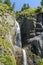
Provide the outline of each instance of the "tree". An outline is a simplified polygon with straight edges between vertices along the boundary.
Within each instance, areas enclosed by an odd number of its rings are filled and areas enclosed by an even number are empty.
[[[14,12],[15,6],[15,1],[12,5],[12,9]]]
[[[0,0],[0,3],[2,3],[2,0]]]
[[[41,0],[41,4],[43,7],[43,0]]]
[[[10,0],[4,0],[4,3],[11,7],[11,3]]]
[[[29,4],[24,4],[21,10],[23,10],[21,11],[28,9],[29,7],[30,9]]]
[[[7,4],[14,12],[15,5],[15,1],[12,5],[10,1],[11,0],[4,0],[4,4]]]

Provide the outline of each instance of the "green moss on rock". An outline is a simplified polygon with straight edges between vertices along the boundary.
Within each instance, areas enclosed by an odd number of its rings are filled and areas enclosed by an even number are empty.
[[[3,63],[5,65],[16,65],[16,62],[9,51],[9,48],[13,47],[12,46],[10,43],[2,38],[0,38],[0,47],[0,51],[4,51],[3,52],[0,56],[0,63]],[[2,45],[4,47],[1,48]]]
[[[6,51],[0,58],[0,62],[4,64],[5,65],[16,65],[16,60],[15,62],[14,57],[13,59],[10,53]]]
[[[5,13],[5,12],[9,12],[10,14],[14,15],[14,13],[10,7],[9,7],[5,4],[0,3],[0,12]]]
[[[40,59],[39,64],[37,65],[43,65],[43,59]]]

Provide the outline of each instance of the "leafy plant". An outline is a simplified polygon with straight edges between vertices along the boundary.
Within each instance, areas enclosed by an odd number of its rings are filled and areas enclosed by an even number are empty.
[[[0,0],[0,3],[2,3],[2,0]]]
[[[38,65],[43,65],[43,59],[40,60]]]
[[[0,62],[4,64],[5,65],[16,65],[16,61],[14,59],[8,51],[7,51],[1,56],[0,57]]]

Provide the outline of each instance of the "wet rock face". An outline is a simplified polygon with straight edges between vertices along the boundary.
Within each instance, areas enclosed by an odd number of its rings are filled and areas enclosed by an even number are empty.
[[[25,47],[26,52],[27,56],[27,59],[28,65],[38,65],[40,58],[34,54],[30,51],[29,47]]]
[[[30,46],[30,50],[35,54],[41,57],[42,56],[43,58],[42,53],[43,55],[43,39],[41,35],[37,36],[36,36],[33,38],[28,39],[28,42]]]
[[[2,56],[4,52],[4,47],[2,46],[0,46],[0,56]]]
[[[23,61],[22,50],[22,49],[16,46],[14,46],[14,50],[16,62],[17,65],[22,65]]]
[[[32,53],[30,49],[28,48],[30,47],[24,47],[24,48],[26,52],[27,61],[28,65],[38,65],[38,63],[40,59],[39,57]],[[19,65],[23,65],[23,52],[22,51],[24,50],[16,46],[14,46],[14,55],[16,60],[16,64]]]
[[[21,30],[21,36],[23,45],[24,47],[27,43],[28,45],[27,39],[31,38],[35,36],[35,25],[34,21],[35,23],[34,19],[24,19],[23,23],[22,21]]]

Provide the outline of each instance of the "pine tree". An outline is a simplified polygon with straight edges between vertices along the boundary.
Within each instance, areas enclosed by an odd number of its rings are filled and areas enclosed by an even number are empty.
[[[11,3],[10,0],[4,0],[4,3],[11,7]]]
[[[41,4],[43,7],[43,0],[41,0]]]
[[[30,9],[29,4],[24,4],[21,10],[23,10],[21,11],[28,9],[29,7]]]
[[[2,0],[0,0],[0,3],[2,3]]]
[[[15,6],[15,1],[12,5],[12,9],[14,12]]]

